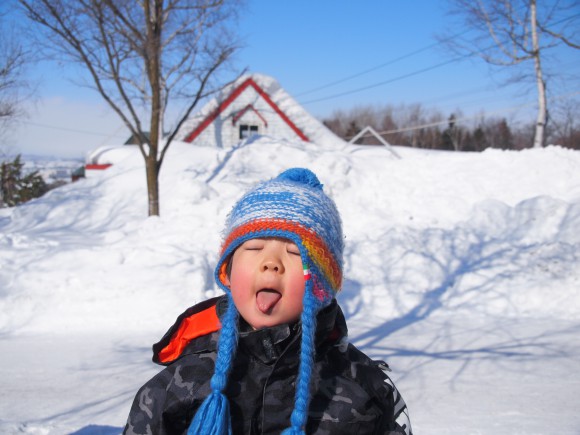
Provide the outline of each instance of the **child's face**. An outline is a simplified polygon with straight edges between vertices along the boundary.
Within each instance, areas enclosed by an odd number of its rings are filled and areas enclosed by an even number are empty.
[[[305,283],[301,258],[297,245],[285,239],[271,238],[249,240],[240,245],[233,254],[231,270],[228,282],[235,305],[243,319],[255,329],[273,326],[298,320],[302,312]]]

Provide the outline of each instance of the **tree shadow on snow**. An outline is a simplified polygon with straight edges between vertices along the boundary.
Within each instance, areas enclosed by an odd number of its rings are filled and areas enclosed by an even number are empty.
[[[560,234],[571,226],[571,218],[576,228],[580,225],[580,214],[572,212],[574,207],[553,199],[554,204],[546,204],[552,199],[538,198],[512,208],[499,204],[492,204],[476,212],[474,219],[450,229],[429,228],[424,230],[404,229],[393,230],[371,241],[358,243],[380,243],[385,246],[383,262],[384,287],[379,290],[372,290],[372,300],[388,297],[401,314],[397,317],[375,321],[370,328],[350,337],[356,345],[380,358],[399,357],[424,357],[432,361],[444,359],[468,362],[478,359],[505,358],[551,358],[571,356],[568,351],[553,344],[555,339],[562,344],[562,336],[580,332],[580,324],[573,331],[556,329],[529,333],[521,328],[520,307],[510,292],[511,282],[521,286],[531,276],[549,289],[554,281],[572,272],[578,265],[580,257],[574,244],[560,241],[570,239],[569,234]],[[396,333],[405,334],[424,327],[428,320],[427,337],[421,337],[419,347],[413,347],[412,339],[406,347],[388,347],[388,337]],[[359,305],[353,310],[345,310],[346,317],[365,319],[365,313],[360,304],[362,287],[351,284],[347,285],[347,306],[357,300]],[[478,330],[467,333],[460,322],[471,316],[489,320]],[[487,336],[480,344],[463,338]],[[424,290],[416,288],[419,281],[428,283]],[[553,213],[559,207],[567,207],[565,213]],[[548,218],[553,220],[548,229],[545,224]],[[377,313],[372,307],[368,313]],[[434,316],[444,312],[445,316]],[[553,216],[560,216],[558,222]]]
[[[222,160],[214,169],[212,173],[205,181],[208,184],[218,177],[224,169],[229,161],[237,151],[248,146],[262,137],[259,135],[254,135],[249,138],[238,143],[229,149]]]
[[[345,278],[338,298],[342,311],[347,319],[358,315],[364,307],[364,303],[360,295],[362,288],[360,282],[346,278]]]
[[[89,425],[77,430],[79,431],[72,432],[68,435],[116,435],[120,434],[124,429],[120,427],[107,426],[95,425]]]

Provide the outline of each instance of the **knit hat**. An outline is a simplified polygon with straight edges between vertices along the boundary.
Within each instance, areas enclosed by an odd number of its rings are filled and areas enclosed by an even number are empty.
[[[322,185],[314,173],[305,168],[293,168],[283,172],[275,178],[259,184],[247,192],[234,206],[227,218],[220,258],[215,271],[216,282],[228,295],[228,308],[221,319],[222,325],[214,374],[211,380],[212,391],[199,408],[190,426],[188,434],[231,434],[231,426],[228,400],[223,392],[227,384],[227,378],[236,352],[238,332],[238,313],[226,284],[227,268],[231,255],[244,242],[251,239],[272,237],[288,239],[298,246],[304,268],[305,288],[301,318],[302,336],[299,371],[296,389],[294,409],[291,416],[291,426],[283,434],[303,434],[307,418],[310,398],[309,387],[315,351],[316,314],[332,301],[342,284],[342,267],[343,241],[341,220],[334,202],[323,192]]]

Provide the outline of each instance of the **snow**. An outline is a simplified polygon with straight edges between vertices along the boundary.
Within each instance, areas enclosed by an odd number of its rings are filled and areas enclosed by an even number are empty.
[[[397,147],[398,160],[386,148],[279,141],[266,137],[251,139],[229,150],[174,143],[161,170],[161,217],[147,218],[145,178],[142,157],[134,146],[117,153],[114,165],[92,178],[68,184],[22,206],[0,210],[0,386],[0,434],[119,434],[137,388],[161,368],[150,362],[150,345],[158,340],[184,308],[219,293],[212,278],[226,214],[245,189],[292,166],[306,166],[315,171],[341,210],[345,232],[345,286],[339,297],[349,323],[351,341],[373,357],[386,360],[393,370],[392,376],[408,403],[415,434],[576,434],[580,432],[580,374],[580,152],[554,147],[520,151],[488,150],[482,153],[437,152]]]

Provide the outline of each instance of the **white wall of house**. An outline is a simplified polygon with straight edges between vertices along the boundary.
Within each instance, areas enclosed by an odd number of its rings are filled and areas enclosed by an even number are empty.
[[[296,133],[284,120],[252,86],[248,86],[218,117],[197,136],[193,143],[197,145],[216,146],[226,148],[231,147],[240,142],[240,125],[257,126],[259,135],[267,135],[282,139],[295,140],[299,137]],[[234,123],[233,120],[240,111],[245,109],[250,104],[255,110],[249,108]],[[260,116],[255,112],[259,112]]]

